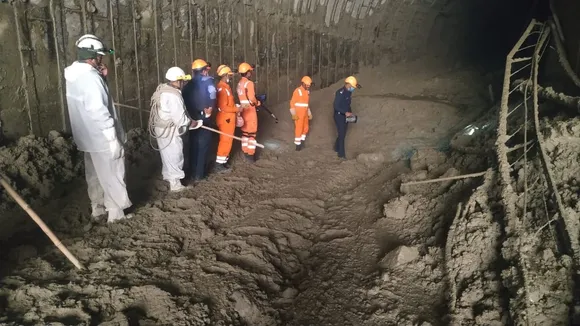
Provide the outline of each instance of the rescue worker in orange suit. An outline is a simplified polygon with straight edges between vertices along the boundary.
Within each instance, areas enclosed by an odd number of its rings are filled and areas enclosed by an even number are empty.
[[[295,123],[295,134],[294,143],[296,146],[296,151],[300,151],[303,147],[309,130],[309,122],[312,118],[312,114],[309,105],[309,96],[310,92],[309,90],[312,84],[312,79],[308,76],[304,76],[301,81],[301,86],[300,86],[294,90],[290,103],[290,112]]]
[[[218,129],[222,132],[230,135],[234,135],[236,124],[237,114],[239,110],[234,101],[234,95],[229,84],[233,75],[231,68],[225,65],[220,65],[217,69],[217,75],[222,79],[218,82],[217,89],[217,108],[218,112],[216,116],[216,121]],[[230,168],[227,165],[232,147],[233,139],[224,135],[220,135],[216,158],[216,163],[215,172],[223,172]]]
[[[250,80],[254,68],[249,64],[244,62],[239,65],[238,70],[242,77],[237,86],[237,92],[242,110],[241,114],[245,124],[241,127],[242,133],[242,150],[247,161],[251,162],[255,162],[256,141],[256,137],[258,126],[257,108],[262,104],[255,98],[255,87],[254,82]]]
[[[351,100],[352,94],[356,88],[362,88],[354,76],[350,76],[345,79],[345,85],[336,91],[334,102],[334,119],[338,134],[335,144],[334,149],[340,159],[344,160],[346,159],[345,148],[345,140],[348,124],[346,118],[353,115],[351,108]]]
[[[213,77],[209,77],[209,64],[205,61],[201,59],[197,59],[192,64],[192,72],[194,76],[190,82],[183,88],[182,93],[185,105],[190,116],[195,120],[202,120],[204,126],[211,125],[211,119],[216,99],[216,90]],[[190,160],[190,169],[192,182],[196,182],[204,180],[206,176],[207,153],[211,144],[212,136],[211,131],[200,128],[189,132],[191,153]]]

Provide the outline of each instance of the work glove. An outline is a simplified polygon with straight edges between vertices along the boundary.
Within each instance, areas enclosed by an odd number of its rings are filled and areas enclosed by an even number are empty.
[[[299,118],[297,115],[292,115],[292,120],[297,121]]]
[[[243,109],[240,104],[235,104],[236,107],[238,112],[242,112],[243,110]]]
[[[308,116],[309,121],[310,119],[311,121],[313,117],[310,113]]]
[[[103,133],[109,144],[109,148],[113,158],[114,159],[116,160],[122,158],[124,155],[124,150],[116,135],[116,131],[114,127],[111,128],[103,130]]]

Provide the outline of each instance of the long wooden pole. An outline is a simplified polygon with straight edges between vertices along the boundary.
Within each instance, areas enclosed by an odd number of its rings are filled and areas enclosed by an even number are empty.
[[[0,176],[0,183],[12,198],[18,203],[21,208],[25,210],[28,214],[37,224],[42,230],[50,239],[54,244],[69,260],[74,266],[81,270],[83,269],[82,265],[79,262],[68,250],[53,233],[40,218],[24,200],[23,198],[19,196],[13,188],[7,182],[4,177]]]
[[[439,178],[437,179],[424,180],[420,181],[415,181],[403,183],[402,182],[401,186],[414,185],[425,184],[437,182],[442,182],[446,181],[463,179],[483,176],[488,171],[485,171],[481,172],[470,174],[456,176]]]
[[[243,140],[239,137],[229,134],[225,133],[213,128],[202,125],[201,128],[217,133],[225,136],[230,137],[237,140],[241,141]],[[256,146],[260,148],[265,148],[264,144],[256,143]]]
[[[237,140],[241,141],[243,140],[239,137],[229,134],[225,133],[213,128],[202,125],[201,128],[220,134]],[[133,106],[117,103],[115,103],[113,104],[122,107],[124,107],[137,110],[138,108]],[[263,144],[257,143],[256,142],[256,146],[260,148],[265,148]]]

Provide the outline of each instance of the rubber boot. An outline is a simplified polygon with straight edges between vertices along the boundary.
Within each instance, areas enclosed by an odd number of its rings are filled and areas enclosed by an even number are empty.
[[[216,164],[215,169],[214,167],[214,172],[218,173],[222,173],[229,172],[230,170],[228,166],[225,165],[227,164]]]
[[[96,218],[106,214],[106,211],[104,206],[99,204],[91,204],[92,210],[92,217]]]
[[[193,177],[189,180],[188,185],[189,186],[194,186],[202,182],[205,182],[207,179],[207,177]]]
[[[296,145],[296,151],[300,151],[302,149],[302,145]]]
[[[185,189],[186,189],[186,187],[182,185],[180,180],[179,179],[169,180],[170,191],[173,192],[179,192]]]
[[[125,215],[123,210],[121,209],[112,209],[108,211],[108,217],[107,222],[109,223],[113,223],[124,219],[128,219],[132,217],[132,215]]]
[[[254,163],[255,161],[254,155],[244,154],[244,157],[246,161],[250,163]]]

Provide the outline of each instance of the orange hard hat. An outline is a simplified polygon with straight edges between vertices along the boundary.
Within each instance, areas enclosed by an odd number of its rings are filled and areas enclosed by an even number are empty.
[[[208,67],[208,63],[205,60],[201,59],[196,59],[196,60],[192,62],[192,67],[191,65],[192,70],[200,70],[205,68]]]
[[[243,74],[244,73],[249,72],[247,71],[252,71],[254,69],[253,66],[245,62],[243,63],[241,63],[238,68],[238,72]]]
[[[220,65],[217,69],[217,75],[221,77],[227,74],[228,75],[233,75],[233,73],[230,67],[226,65]]]
[[[311,77],[307,76],[303,76],[305,77],[302,77],[301,82],[308,86],[309,86],[312,84],[312,80]]]
[[[361,87],[360,83],[359,85],[357,80],[354,76],[350,76],[345,79],[345,83],[349,84],[356,88],[361,88]]]

